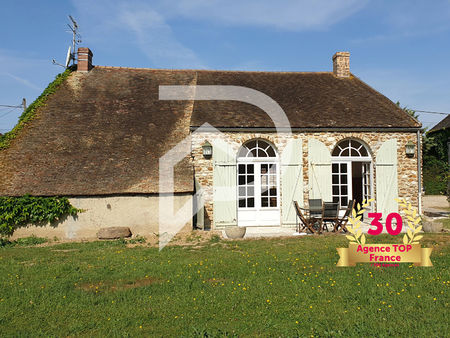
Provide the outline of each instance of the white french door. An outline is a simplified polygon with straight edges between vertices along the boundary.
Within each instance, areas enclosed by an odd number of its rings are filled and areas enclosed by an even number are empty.
[[[351,199],[355,199],[359,202],[370,199],[372,195],[372,179],[371,162],[364,162],[356,161],[360,163],[362,172],[353,173],[352,161],[344,161],[340,160],[332,163],[332,192],[333,202],[338,202],[341,209],[347,207],[348,203]],[[363,181],[357,185],[357,191],[354,191],[353,180],[357,178]]]
[[[351,161],[341,161],[336,163],[332,163],[332,197],[334,203],[339,203],[339,207],[343,208],[347,207],[349,199],[352,199],[352,170]]]
[[[279,186],[279,165],[277,162],[259,161],[255,159],[251,161],[247,160],[244,162],[238,162],[237,178],[238,186],[238,226],[280,226],[280,209]]]
[[[372,194],[371,193],[371,163],[369,162],[364,162],[362,165],[363,191],[363,200],[367,200],[371,198]]]

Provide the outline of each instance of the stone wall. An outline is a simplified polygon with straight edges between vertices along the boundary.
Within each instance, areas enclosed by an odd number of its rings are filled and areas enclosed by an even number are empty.
[[[383,142],[393,138],[397,139],[398,177],[398,195],[405,198],[417,207],[418,203],[417,148],[417,135],[413,132],[313,132],[309,133],[301,132],[295,132],[291,134],[283,133],[278,134],[269,132],[252,133],[244,132],[227,132],[217,133],[204,132],[192,134],[192,153],[194,165],[195,178],[204,191],[203,196],[205,203],[204,213],[206,227],[211,226],[213,219],[213,158],[207,159],[202,156],[202,144],[206,141],[212,143],[216,138],[221,138],[231,145],[236,152],[242,144],[249,140],[257,138],[268,140],[275,146],[278,153],[282,153],[289,139],[298,138],[302,140],[303,154],[303,163],[304,205],[306,205],[309,196],[308,155],[308,138],[315,138],[325,144],[331,152],[336,144],[343,139],[350,138],[362,141],[367,145],[374,164],[375,160],[377,152]],[[410,141],[416,144],[416,153],[414,157],[408,158],[405,153],[405,144]],[[376,169],[373,165],[373,187],[372,196],[376,197]],[[280,177],[280,184],[283,184]]]

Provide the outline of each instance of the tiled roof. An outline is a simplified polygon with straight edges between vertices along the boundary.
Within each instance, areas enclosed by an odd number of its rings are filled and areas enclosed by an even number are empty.
[[[429,132],[429,133],[441,130],[450,128],[450,115],[447,115],[447,116],[432,128]]]
[[[347,78],[338,78],[329,72],[313,73],[283,72],[243,72],[211,71],[197,71],[197,85],[232,85],[249,87],[258,90],[274,99],[281,107],[287,115],[291,127],[296,128],[384,128],[388,127],[407,128],[417,128],[421,125],[410,117],[390,100],[354,76]],[[260,109],[250,104],[233,101],[195,101],[191,125],[198,126],[205,122],[217,127],[275,127],[270,118]]]
[[[192,106],[190,102],[171,102],[158,100],[158,84],[192,84],[194,74],[187,72],[179,72],[96,68],[87,73],[73,73],[47,101],[47,105],[39,110],[35,119],[21,132],[8,149],[0,151],[0,195],[21,195],[27,193],[38,195],[94,195],[136,193],[159,193],[159,158],[189,134],[189,124]],[[175,192],[193,192],[193,168],[189,155],[175,168]]]
[[[92,195],[150,193],[165,192],[167,188],[159,189],[159,158],[189,135],[189,126],[198,126],[206,122],[216,127],[228,128],[253,127],[273,128],[273,123],[263,111],[252,105],[235,101],[168,101],[159,101],[158,94],[158,85],[233,85],[249,87],[260,91],[274,99],[285,111],[292,127],[305,128],[381,128],[385,127],[418,128],[419,124],[385,97],[353,76],[347,79],[336,78],[332,73],[255,72],[187,70],[161,70],[103,67],[97,67],[86,73],[73,73],[38,111],[34,120],[24,128],[8,148],[0,152],[0,195],[22,195],[26,193],[37,195]],[[193,192],[193,168],[190,156],[186,156],[175,168],[174,192]]]

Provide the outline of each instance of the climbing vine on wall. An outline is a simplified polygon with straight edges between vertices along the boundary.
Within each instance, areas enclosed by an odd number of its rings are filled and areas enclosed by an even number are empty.
[[[49,96],[54,93],[62,82],[69,76],[73,69],[69,68],[62,73],[58,74],[53,82],[51,82],[38,98],[32,103],[30,104],[20,117],[18,122],[14,128],[10,131],[0,136],[0,150],[7,148],[10,144],[12,140],[16,137],[21,129],[34,117],[36,112],[38,108],[44,106]]]
[[[80,210],[72,206],[67,198],[63,197],[36,197],[28,195],[18,197],[0,197],[0,236],[11,236],[17,228],[33,225],[43,226],[50,223],[60,220],[67,215],[75,216]]]

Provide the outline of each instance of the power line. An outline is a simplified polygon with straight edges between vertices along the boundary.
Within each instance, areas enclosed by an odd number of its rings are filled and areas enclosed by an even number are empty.
[[[422,110],[410,109],[416,112],[424,113],[433,114],[446,115],[450,115],[450,113],[443,112],[427,111]]]
[[[0,104],[0,107],[15,108],[21,108],[24,106],[22,105],[14,105],[16,106],[10,105],[4,105]]]
[[[13,111],[15,111],[13,110],[18,108],[13,108],[11,109],[7,112],[1,115],[0,114],[0,118],[2,118],[7,115],[11,113]]]

